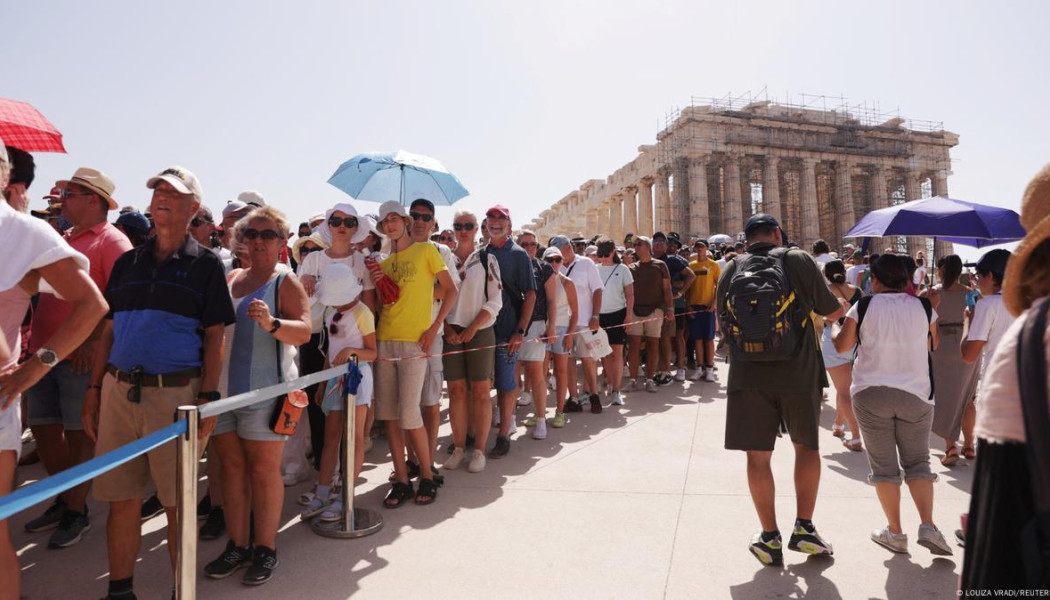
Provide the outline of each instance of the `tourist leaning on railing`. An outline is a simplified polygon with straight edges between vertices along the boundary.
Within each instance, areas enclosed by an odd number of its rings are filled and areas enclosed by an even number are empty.
[[[96,439],[96,455],[101,455],[170,425],[177,406],[218,400],[218,382],[222,361],[224,327],[235,319],[220,258],[187,235],[187,227],[200,206],[202,193],[198,179],[184,167],[171,166],[146,182],[153,192],[150,208],[157,237],[121,256],[113,266],[105,294],[110,306],[100,340],[82,417],[85,432]],[[134,599],[132,578],[140,544],[140,511],[147,481],[151,475],[167,515],[169,552],[174,565],[177,550],[176,493],[176,452],[174,444],[165,444],[95,478],[94,497],[110,505],[107,529],[109,568],[109,599]],[[198,434],[202,440],[211,432],[216,419],[202,419]]]
[[[227,350],[219,386],[230,397],[299,377],[295,359],[297,347],[309,341],[311,326],[307,293],[297,278],[278,262],[288,235],[288,224],[283,214],[268,206],[256,209],[244,217],[245,227],[243,233],[251,260],[250,268],[231,273],[229,284],[237,321],[226,329]],[[214,430],[213,448],[219,455],[222,471],[224,506],[229,542],[221,555],[205,567],[205,573],[214,578],[223,578],[243,567],[249,567],[242,580],[246,585],[257,585],[268,581],[277,565],[276,540],[284,494],[281,472],[281,459],[286,436],[275,432],[270,420],[280,399],[275,398],[221,414]],[[249,517],[254,521],[254,541],[250,535]]]

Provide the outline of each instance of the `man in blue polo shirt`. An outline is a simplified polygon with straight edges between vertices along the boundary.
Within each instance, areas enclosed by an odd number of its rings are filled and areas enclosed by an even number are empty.
[[[178,406],[217,400],[225,326],[236,321],[220,258],[189,236],[186,229],[201,205],[201,187],[196,177],[186,169],[174,165],[148,180],[147,187],[154,190],[150,207],[157,237],[117,258],[104,294],[110,306],[85,401],[83,419],[84,431],[96,441],[96,453],[103,454],[169,425]],[[168,518],[168,544],[173,566],[176,554],[176,460],[174,444],[166,444],[95,478],[95,498],[110,504],[107,538],[109,566],[109,600],[134,599],[132,579],[140,542],[140,512],[147,480],[151,475]],[[198,436],[203,440],[215,425],[215,418],[202,420]]]

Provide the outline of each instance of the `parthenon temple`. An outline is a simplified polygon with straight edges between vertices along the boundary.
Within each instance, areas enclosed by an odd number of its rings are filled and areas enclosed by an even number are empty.
[[[746,97],[696,102],[669,116],[655,143],[638,147],[638,156],[605,179],[591,179],[553,204],[530,224],[541,240],[556,234],[605,234],[620,242],[627,232],[648,235],[657,230],[678,232],[682,237],[707,237],[719,233],[739,235],[748,216],[760,211],[777,216],[790,240],[807,249],[816,239],[825,239],[833,249],[842,246],[847,231],[869,211],[933,195],[948,196],[947,182],[951,171],[950,149],[958,143],[958,135],[944,130],[940,123],[910,121],[858,105],[827,109],[827,101],[792,104]],[[888,247],[913,254],[928,247],[923,238],[874,239],[873,252]],[[951,243],[936,241],[935,256],[951,254]]]

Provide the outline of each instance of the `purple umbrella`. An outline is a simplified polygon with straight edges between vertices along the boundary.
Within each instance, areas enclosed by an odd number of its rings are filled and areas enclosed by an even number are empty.
[[[1025,236],[1025,231],[1020,223],[1018,214],[1012,210],[953,199],[941,196],[917,200],[874,211],[864,216],[844,237],[921,236],[980,248],[1019,240]]]

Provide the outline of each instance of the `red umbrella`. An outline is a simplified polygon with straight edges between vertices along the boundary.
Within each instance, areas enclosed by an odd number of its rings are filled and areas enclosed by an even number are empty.
[[[0,136],[6,145],[13,146],[27,152],[53,152],[66,153],[62,140],[62,135],[53,124],[48,121],[42,114],[28,103],[4,98],[0,98]]]

